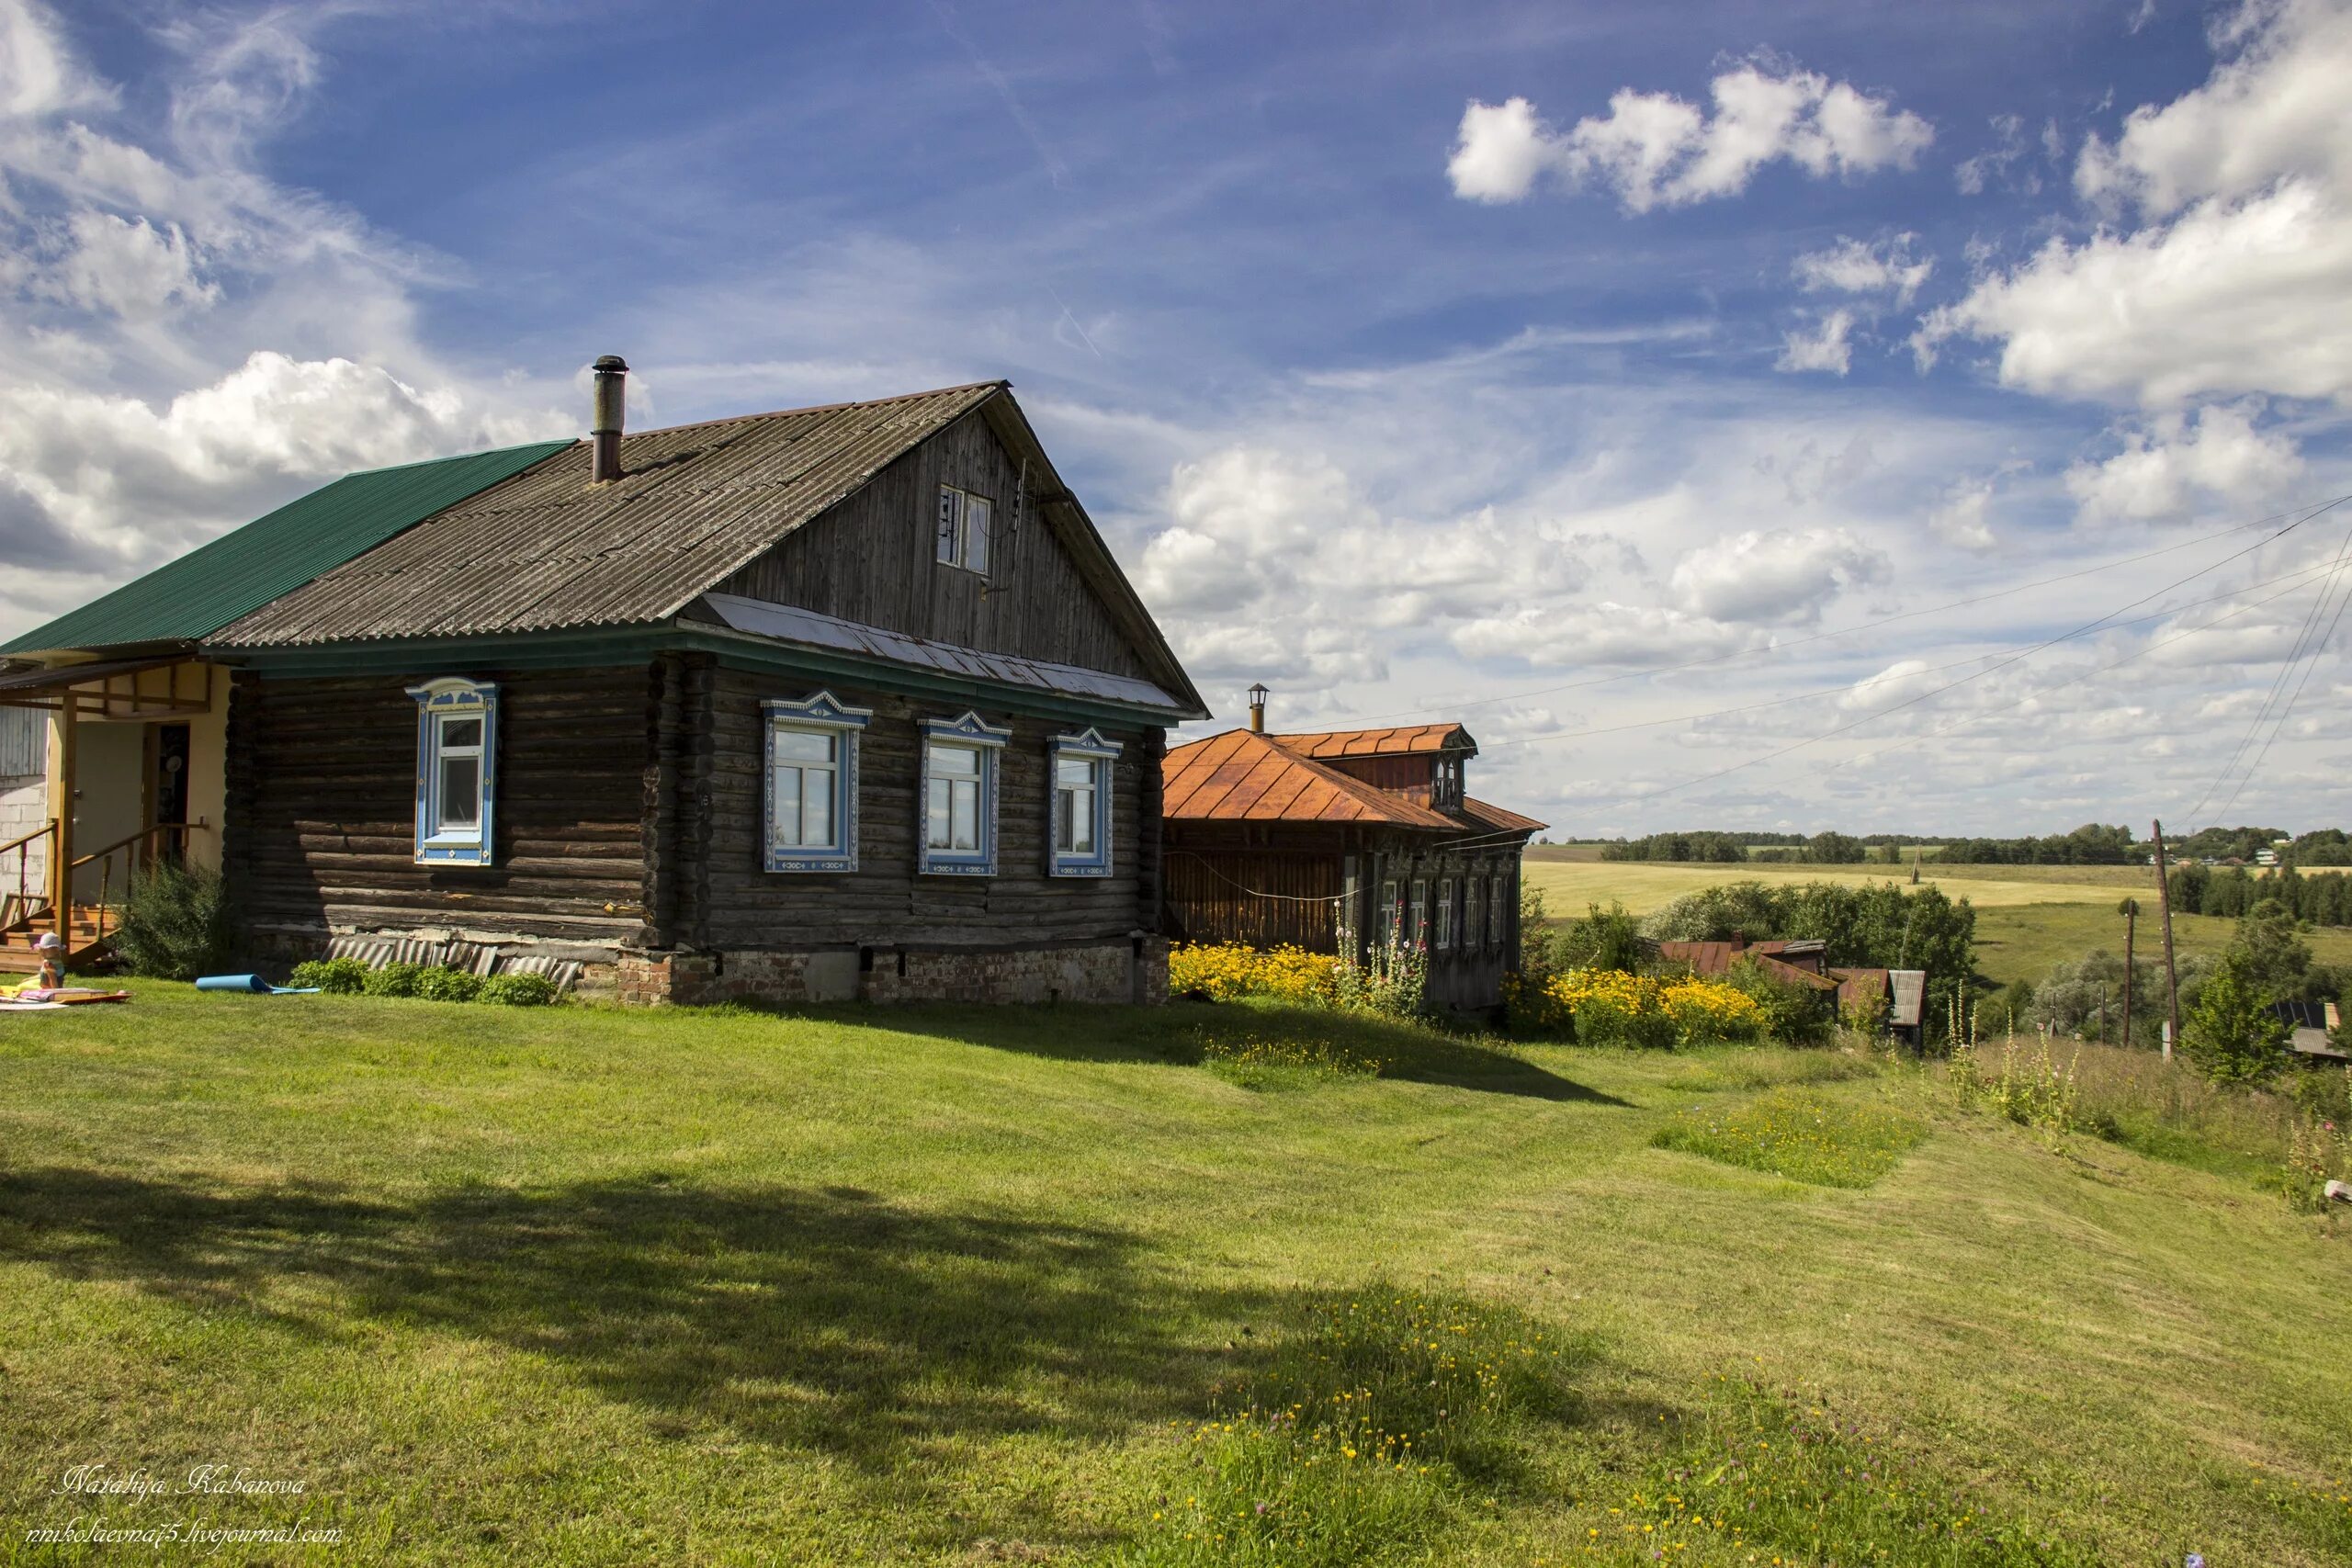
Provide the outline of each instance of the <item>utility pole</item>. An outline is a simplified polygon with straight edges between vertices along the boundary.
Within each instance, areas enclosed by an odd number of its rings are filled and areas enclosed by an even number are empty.
[[[2169,1032],[2164,1044],[2164,1056],[2169,1060],[2181,1034],[2178,990],[2165,852],[2160,820],[2152,821],[2168,993]]]
[[[2125,964],[2121,1009],[2121,1023],[2122,1043],[2128,1049],[2132,1043],[2132,1024],[2134,982],[2134,937],[2138,907],[2136,899],[2128,897],[2120,903],[2120,909],[2126,919]]]

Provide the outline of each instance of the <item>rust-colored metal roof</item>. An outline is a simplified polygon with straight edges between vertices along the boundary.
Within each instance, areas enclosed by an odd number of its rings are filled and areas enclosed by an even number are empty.
[[[1547,824],[1500,807],[1472,797],[1465,797],[1461,814],[1471,818],[1490,830],[1534,832],[1544,829]]]
[[[1476,752],[1476,743],[1461,726],[1453,723],[1306,734],[1285,734],[1271,737],[1281,745],[1309,758],[1322,760],[1393,755],[1433,754],[1443,751]]]
[[[1267,821],[1380,824],[1473,837],[1498,832],[1532,832],[1544,824],[1486,803],[1469,799],[1459,812],[1441,811],[1372,785],[1299,753],[1287,745],[1288,738],[1233,730],[1168,750],[1163,764],[1163,815],[1170,820]]]
[[[859,489],[892,460],[1003,390],[996,380],[881,400],[738,417],[625,436],[622,479],[592,488],[584,442],[430,516],[401,535],[232,624],[211,640],[233,647],[298,646],[339,640],[488,635],[664,620],[808,521]]]
[[[1709,977],[1724,975],[1741,958],[1752,959],[1769,974],[1784,982],[1799,984],[1817,991],[1839,990],[1839,981],[1783,960],[1777,955],[1794,944],[1786,941],[1769,940],[1744,943],[1727,941],[1682,942],[1667,940],[1658,943],[1660,956],[1666,960],[1688,964],[1697,976]]]

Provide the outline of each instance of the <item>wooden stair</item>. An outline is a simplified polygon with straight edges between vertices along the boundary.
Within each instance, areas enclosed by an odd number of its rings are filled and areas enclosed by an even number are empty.
[[[78,968],[85,958],[93,955],[109,941],[119,921],[119,910],[79,904],[74,908],[66,936],[68,969]],[[42,933],[54,928],[45,911],[0,931],[0,973],[36,973],[41,962],[36,943]]]

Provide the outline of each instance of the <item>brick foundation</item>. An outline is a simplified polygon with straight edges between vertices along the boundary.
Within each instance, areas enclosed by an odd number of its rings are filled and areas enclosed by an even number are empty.
[[[622,950],[615,969],[616,998],[626,1006],[704,1005],[729,1001],[787,1003],[858,1000],[876,1003],[948,1001],[990,1004],[1070,1002],[1160,1005],[1168,998],[1168,943],[1154,936],[1142,940],[1140,955],[1130,940],[1087,947],[1006,952],[964,952],[891,949],[694,953]]]

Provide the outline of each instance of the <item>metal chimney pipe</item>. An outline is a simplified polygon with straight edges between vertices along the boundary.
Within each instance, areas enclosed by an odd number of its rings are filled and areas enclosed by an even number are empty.
[[[620,447],[625,423],[625,383],[628,367],[619,355],[605,355],[594,363],[594,382],[592,426],[592,482],[600,483],[616,479],[622,476]]]
[[[1250,701],[1250,731],[1254,734],[1263,734],[1265,709],[1269,690],[1261,683],[1254,683],[1248,691]]]

